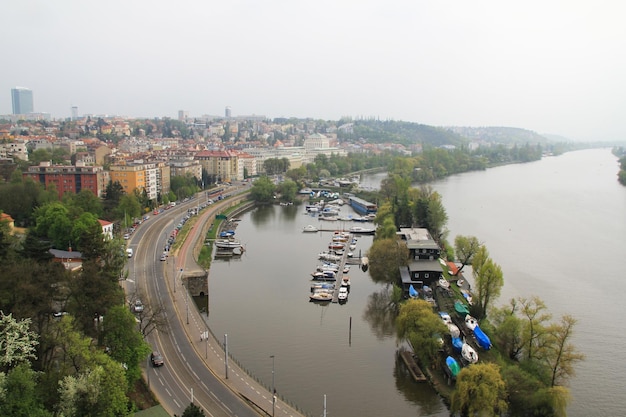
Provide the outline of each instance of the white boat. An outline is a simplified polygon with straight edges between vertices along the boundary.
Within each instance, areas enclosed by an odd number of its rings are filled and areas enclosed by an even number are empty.
[[[303,232],[318,232],[319,230],[318,228],[312,225],[308,225],[303,228]]]
[[[466,290],[461,290],[462,294],[468,303],[469,305],[473,305],[473,298],[470,292]]]
[[[466,327],[471,330],[475,330],[473,329],[478,325],[477,320],[473,317],[469,315],[466,315],[465,320]]]
[[[310,301],[319,302],[332,301],[333,296],[332,292],[326,291],[320,291],[318,292],[313,292],[310,296]]]
[[[478,355],[474,349],[468,344],[464,343],[461,350],[461,355],[465,361],[466,361],[471,364],[475,364],[478,360]]]
[[[346,265],[345,267],[344,265],[343,273],[345,274],[349,273],[350,269],[350,265]]]
[[[438,285],[442,288],[447,289],[449,289],[450,285],[450,284],[444,277],[440,277],[438,281]]]
[[[371,228],[367,228],[358,226],[354,226],[349,229],[350,234],[351,233],[358,234],[373,234],[375,233],[375,229]]]
[[[451,323],[447,323],[447,326],[449,330],[451,337],[455,338],[459,338],[460,336],[460,331],[459,329],[455,324]]]
[[[216,240],[215,241],[215,246],[220,249],[232,249],[239,248],[243,245],[237,240],[231,239],[218,239]]]
[[[342,257],[336,254],[337,253],[326,252],[322,252],[318,254],[318,259],[328,261],[339,261],[341,258]]]
[[[350,278],[347,276],[343,276],[342,279],[341,286],[346,287],[350,287],[351,283]]]
[[[347,300],[348,296],[348,292],[347,287],[342,287],[344,286],[340,287],[338,295],[338,299],[339,301],[343,301]]]
[[[450,316],[447,312],[439,312],[439,315],[443,322],[447,324],[452,323],[452,320]]]

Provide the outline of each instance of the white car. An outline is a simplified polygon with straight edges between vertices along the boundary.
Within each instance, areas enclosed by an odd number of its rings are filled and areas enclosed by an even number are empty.
[[[143,304],[142,304],[141,300],[137,299],[134,304],[133,308],[135,313],[143,312],[144,308]]]

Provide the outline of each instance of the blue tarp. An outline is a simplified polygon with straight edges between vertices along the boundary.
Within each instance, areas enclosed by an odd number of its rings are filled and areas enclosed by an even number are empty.
[[[460,371],[460,367],[457,361],[453,358],[449,356],[446,359],[446,364],[450,372],[453,377],[456,377]]]
[[[409,288],[409,294],[411,298],[416,298],[418,297],[418,293],[415,289],[412,284],[411,284]]]
[[[452,337],[452,345],[453,347],[457,352],[461,352],[463,344],[463,340],[457,337]]]
[[[474,328],[474,335],[479,346],[485,350],[489,350],[490,349],[492,345],[488,336],[482,331],[478,325]]]

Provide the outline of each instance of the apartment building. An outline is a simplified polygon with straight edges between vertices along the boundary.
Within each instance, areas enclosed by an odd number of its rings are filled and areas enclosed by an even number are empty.
[[[106,187],[109,182],[109,172],[105,171],[102,166],[87,166],[79,162],[75,166],[67,165],[52,165],[49,161],[42,162],[37,166],[28,167],[28,171],[23,173],[23,178],[31,178],[32,180],[41,184],[47,189],[53,186],[56,188],[60,199],[66,192],[73,193],[78,193],[86,188],[98,197],[102,197],[106,191]]]

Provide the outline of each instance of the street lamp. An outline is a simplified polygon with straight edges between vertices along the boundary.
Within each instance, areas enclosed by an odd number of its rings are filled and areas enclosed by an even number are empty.
[[[275,362],[275,356],[271,354],[270,358],[272,359],[272,417],[276,416],[275,415],[276,391],[275,388],[275,366],[274,368]]]

